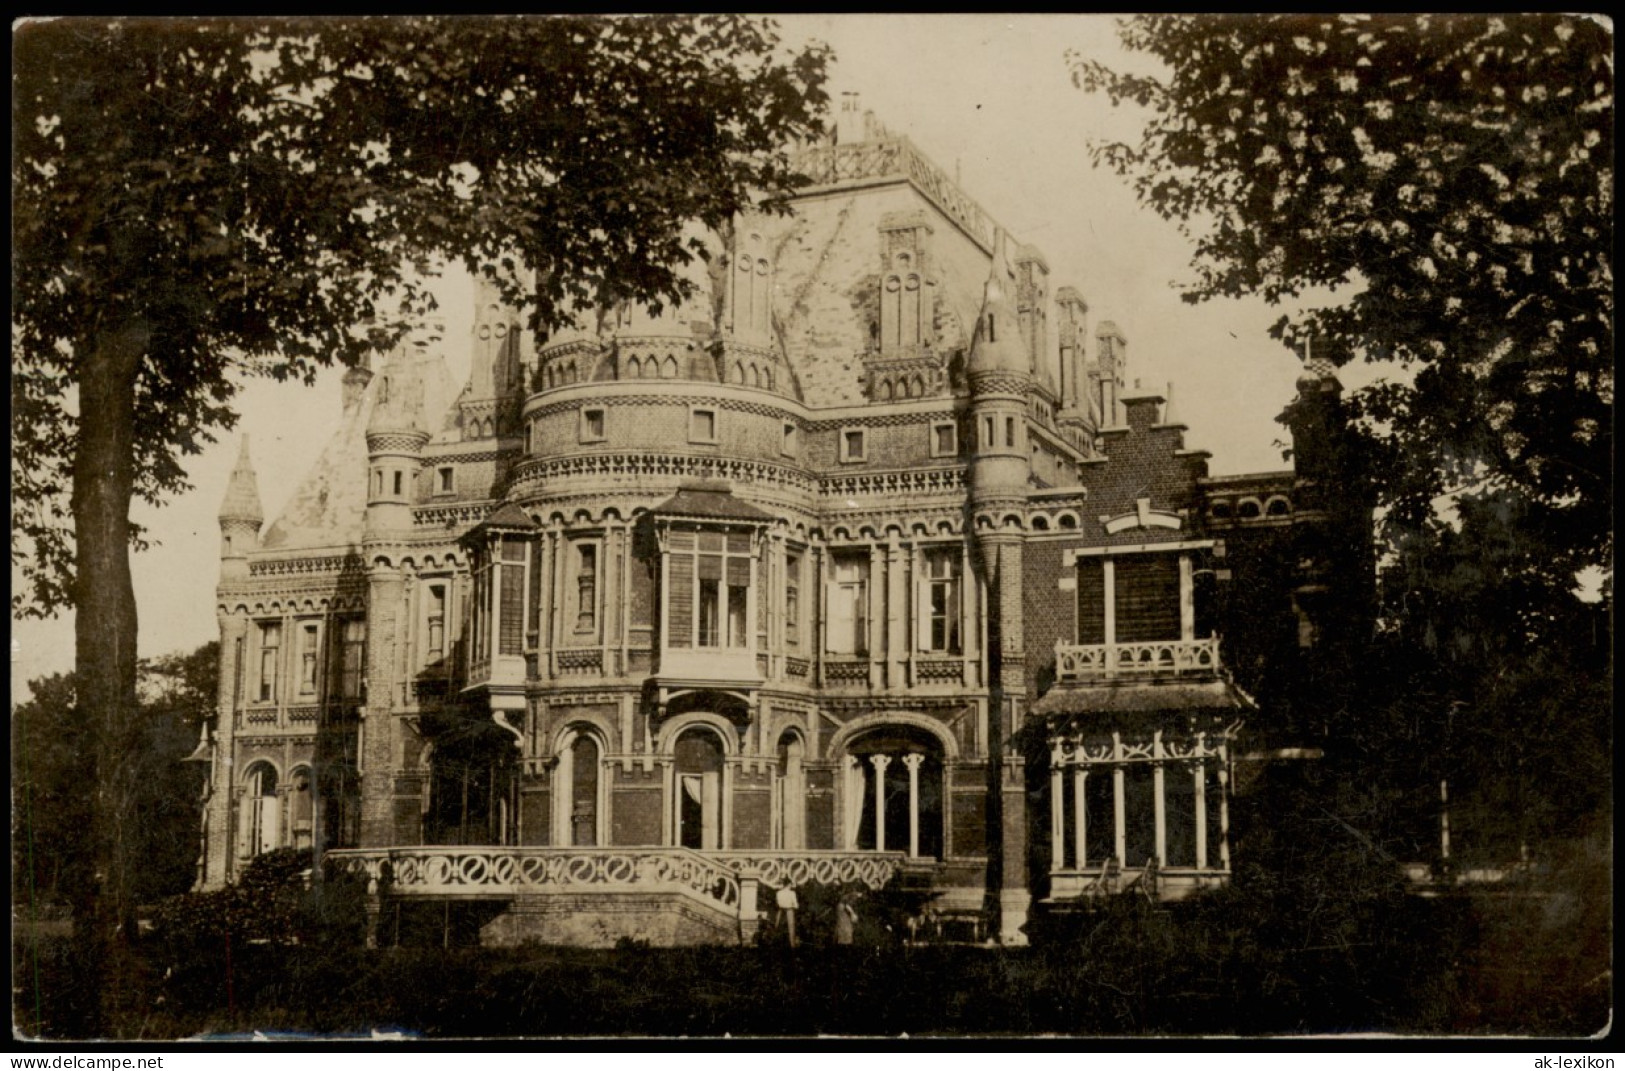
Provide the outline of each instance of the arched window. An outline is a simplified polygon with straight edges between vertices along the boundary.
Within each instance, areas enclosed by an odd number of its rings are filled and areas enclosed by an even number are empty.
[[[683,731],[675,741],[673,821],[674,838],[677,846],[696,849],[715,850],[722,847],[722,813],[725,802],[722,783],[724,752],[722,743],[715,730],[709,727],[697,726]]]
[[[245,858],[251,858],[280,846],[280,802],[277,794],[278,774],[270,763],[261,761],[249,766],[244,778],[244,793],[240,818],[240,854]]]
[[[847,747],[845,804],[846,840],[850,850],[901,851],[913,857],[941,857],[944,823],[943,795],[944,767],[941,745],[929,732],[907,726],[882,726],[864,734]]]
[[[661,378],[674,379],[678,377],[678,365],[675,357],[668,356],[663,364],[661,368]]]

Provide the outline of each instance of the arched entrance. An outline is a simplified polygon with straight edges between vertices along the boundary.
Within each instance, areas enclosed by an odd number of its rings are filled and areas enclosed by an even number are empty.
[[[676,739],[674,747],[675,769],[673,828],[677,846],[712,851],[722,847],[722,830],[724,746],[715,729],[708,726],[694,726],[684,730]]]
[[[856,850],[901,851],[917,857],[941,857],[944,843],[944,763],[940,742],[930,733],[912,726],[886,725],[867,731],[848,743],[846,806],[847,844]]]

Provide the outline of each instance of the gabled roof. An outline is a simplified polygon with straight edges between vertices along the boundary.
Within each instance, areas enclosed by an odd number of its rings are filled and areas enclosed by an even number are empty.
[[[675,496],[653,509],[653,514],[659,517],[717,521],[732,521],[756,524],[772,523],[778,518],[734,497],[728,484],[722,482],[696,481],[683,484]]]

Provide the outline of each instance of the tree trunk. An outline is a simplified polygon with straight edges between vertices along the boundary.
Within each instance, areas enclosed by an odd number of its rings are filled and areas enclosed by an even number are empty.
[[[151,333],[138,321],[98,336],[93,354],[81,364],[78,380],[80,414],[74,463],[72,500],[76,546],[75,626],[78,708],[90,727],[94,765],[90,850],[93,871],[89,917],[76,919],[76,932],[88,957],[86,982],[98,993],[89,1027],[102,1037],[114,1031],[129,979],[128,942],[134,935],[132,887],[135,761],[139,732],[136,684],[137,616],[130,566],[129,512],[133,493],[135,384]]]

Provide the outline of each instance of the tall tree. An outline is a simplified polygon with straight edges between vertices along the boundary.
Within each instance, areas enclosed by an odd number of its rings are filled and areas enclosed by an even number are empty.
[[[137,613],[130,579],[131,497],[158,501],[186,486],[180,459],[232,424],[236,369],[300,377],[392,340],[357,328],[389,313],[388,301],[420,299],[409,279],[434,256],[488,272],[545,327],[562,321],[572,301],[672,300],[684,290],[680,267],[698,252],[682,234],[688,220],[719,227],[753,201],[772,205],[797,182],[786,150],[819,130],[826,51],[781,49],[772,23],[740,16],[636,18],[228,20],[66,20],[23,24],[14,32],[13,157],[13,557],[28,581],[14,609],[44,613],[71,602],[75,609],[78,703],[93,723],[93,822],[97,884],[87,935],[96,956],[115,949],[130,920],[134,773]],[[528,294],[519,290],[527,268],[538,281]]]
[[[39,906],[70,904],[90,889],[94,861],[82,834],[90,819],[90,798],[83,789],[92,776],[92,731],[76,698],[73,675],[55,674],[29,681],[30,698],[14,708],[12,719],[13,819],[13,897],[20,904]],[[125,758],[135,771],[133,854],[144,862],[132,879],[133,895],[141,902],[185,891],[195,880],[198,854],[198,804],[205,771],[200,764],[184,762],[197,745],[201,727],[213,713],[218,671],[219,641],[209,641],[194,651],[142,661],[138,670],[139,712],[135,736],[139,746]]]
[[[1519,498],[1522,565],[1563,586],[1583,567],[1611,567],[1613,74],[1611,35],[1598,20],[1580,16],[1266,16],[1146,15],[1121,22],[1124,45],[1161,63],[1158,75],[1118,73],[1075,51],[1068,56],[1076,85],[1147,110],[1141,141],[1092,145],[1093,157],[1131,180],[1140,200],[1195,238],[1194,276],[1187,301],[1258,295],[1274,305],[1325,287],[1337,296],[1329,306],[1274,324],[1275,336],[1341,363],[1355,355],[1398,362],[1408,373],[1355,394],[1353,415],[1377,433],[1368,444],[1392,524],[1418,531],[1441,493],[1477,488]]]
[[[1118,73],[1075,51],[1068,56],[1076,85],[1145,110],[1140,142],[1094,144],[1094,159],[1130,180],[1141,202],[1178,224],[1196,243],[1187,301],[1251,297],[1324,306],[1278,319],[1272,332],[1287,343],[1340,364],[1356,358],[1395,362],[1400,373],[1352,394],[1349,405],[1386,518],[1387,600],[1369,675],[1362,681],[1361,717],[1346,722],[1340,758],[1361,771],[1344,779],[1391,789],[1393,810],[1422,820],[1386,822],[1407,859],[1439,850],[1440,781],[1451,780],[1457,819],[1472,811],[1478,861],[1507,861],[1521,850],[1587,828],[1607,806],[1608,683],[1607,614],[1575,597],[1577,572],[1612,569],[1613,145],[1612,36],[1602,23],[1580,15],[1146,16],[1120,23],[1123,43],[1161,65],[1155,74]]]

